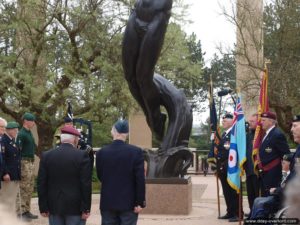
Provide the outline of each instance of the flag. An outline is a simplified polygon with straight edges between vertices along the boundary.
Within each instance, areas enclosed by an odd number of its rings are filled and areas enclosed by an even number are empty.
[[[228,158],[228,163],[227,180],[230,186],[238,192],[239,194],[240,190],[240,178],[243,173],[243,165],[246,160],[246,138],[245,119],[241,104],[240,97],[238,97],[236,107],[234,114],[234,119],[233,124],[231,129],[229,157]]]
[[[253,144],[252,158],[253,162],[254,168],[255,173],[258,175],[258,167],[260,166],[259,151],[260,146],[264,135],[264,131],[262,130],[261,119],[261,114],[267,111],[269,111],[268,96],[268,70],[266,66],[265,67],[262,78],[260,92],[258,109],[257,116],[257,124],[254,137]]]
[[[216,149],[219,144],[221,139],[220,130],[218,124],[217,114],[216,109],[215,102],[213,96],[213,92],[212,81],[211,79],[210,89],[209,94],[210,92],[210,121],[211,141],[211,145],[210,150],[208,154],[208,159],[206,160],[210,163],[216,163],[216,159],[217,155],[218,154]]]

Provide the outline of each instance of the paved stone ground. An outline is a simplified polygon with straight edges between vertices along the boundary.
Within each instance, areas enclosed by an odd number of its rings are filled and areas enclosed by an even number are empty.
[[[218,215],[216,195],[216,178],[210,175],[205,177],[202,175],[198,175],[196,176],[192,176],[193,192],[193,206],[192,211],[190,215],[156,215],[142,214],[140,215],[138,224],[141,225],[202,225],[200,224],[209,225],[237,224],[239,223],[230,223],[226,220],[217,220]],[[92,206],[91,217],[87,220],[87,225],[100,225],[101,218],[99,211],[99,195],[93,195],[92,202]],[[48,220],[39,216],[39,219],[26,224],[33,225],[41,225],[48,224]],[[32,203],[33,203],[32,209],[35,214],[39,214],[38,213],[37,199],[33,199]],[[224,199],[221,195],[221,215],[225,214],[225,204]],[[248,207],[246,199],[244,199],[244,211],[247,212],[248,211]]]

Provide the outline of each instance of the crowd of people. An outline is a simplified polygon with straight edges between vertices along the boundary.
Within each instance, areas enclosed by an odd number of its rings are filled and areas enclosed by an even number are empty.
[[[47,217],[50,225],[84,225],[90,215],[92,187],[92,165],[89,151],[80,150],[79,142],[81,134],[71,122],[64,124],[60,131],[60,143],[51,149],[41,154],[37,181],[38,203],[41,217]],[[112,127],[111,134],[114,141],[96,153],[96,171],[101,184],[101,201],[100,208],[103,225],[109,224],[132,225],[137,224],[138,215],[145,206],[145,185],[144,158],[142,150],[135,146],[126,143],[129,131],[128,120],[118,120]],[[14,219],[19,217],[19,221],[29,222],[39,217],[31,213],[31,201],[34,183],[34,156],[36,152],[36,145],[31,130],[35,123],[35,116],[31,113],[25,113],[22,118],[23,124],[20,130],[17,122],[8,122],[0,117],[1,152],[0,157],[0,175],[2,179],[0,193],[0,204],[1,216],[6,215],[11,217],[12,221],[17,221]]]
[[[244,166],[246,177],[246,186],[250,213],[244,215],[249,219],[265,219],[274,216],[277,211],[284,207],[284,202],[287,184],[296,176],[295,164],[300,156],[300,115],[294,116],[291,131],[295,142],[299,145],[295,152],[291,152],[286,137],[277,126],[277,118],[274,112],[269,111],[261,114],[261,127],[264,132],[264,136],[260,145],[257,158],[257,163],[254,167],[253,154],[253,143],[255,136],[255,132],[258,121],[258,114],[253,114],[248,119],[248,128],[246,140],[247,144],[246,155],[247,160]],[[224,130],[219,144],[216,148],[217,166],[217,173],[221,183],[226,205],[226,214],[218,218],[221,219],[228,219],[229,222],[235,222],[239,220],[239,214],[238,210],[239,202],[237,192],[227,183],[227,175],[228,159],[230,144],[230,132],[233,122],[233,115],[227,112],[222,119],[222,126]],[[255,166],[257,167],[258,173],[254,170]]]

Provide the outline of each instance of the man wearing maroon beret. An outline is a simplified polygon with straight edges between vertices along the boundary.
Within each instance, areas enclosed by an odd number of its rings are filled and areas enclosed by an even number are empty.
[[[260,161],[258,165],[261,179],[261,192],[262,196],[268,196],[270,188],[280,186],[282,178],[282,170],[281,161],[284,155],[290,153],[289,147],[285,136],[276,126],[276,120],[277,118],[275,112],[268,111],[261,114],[262,129],[265,131],[265,135],[263,138],[259,151],[259,155]]]
[[[86,151],[80,151],[77,147],[80,134],[74,127],[66,125],[61,130],[61,145],[54,149],[44,152],[41,157],[38,178],[38,186],[39,208],[40,212],[43,217],[49,217],[49,225],[66,225],[77,224],[84,225],[90,214],[91,200],[91,172],[89,156]]]

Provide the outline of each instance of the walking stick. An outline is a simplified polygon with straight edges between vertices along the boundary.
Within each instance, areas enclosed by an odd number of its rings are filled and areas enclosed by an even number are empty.
[[[218,174],[216,171],[216,175],[215,173],[216,177],[217,187],[217,197],[218,211],[218,217],[220,217],[220,203],[219,188]]]
[[[238,203],[239,207],[238,211],[239,209],[239,225],[241,225],[242,219],[243,219],[242,216],[243,218],[242,211],[242,193],[243,195],[242,191],[243,193],[242,187],[241,176],[240,178],[240,191],[238,197],[238,201],[239,201]]]

